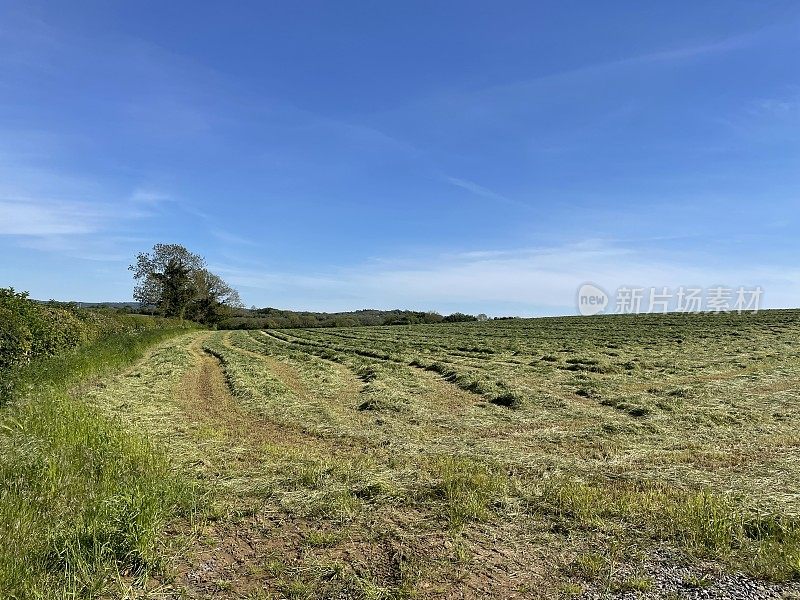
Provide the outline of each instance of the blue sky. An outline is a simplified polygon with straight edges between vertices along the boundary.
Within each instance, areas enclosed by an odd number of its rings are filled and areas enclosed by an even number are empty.
[[[167,2],[0,2],[0,282],[44,299],[129,300],[133,286],[126,265],[155,242],[182,242],[239,289],[247,305],[323,310],[396,307],[527,315],[573,313],[577,286],[591,280],[602,286],[762,285],[766,306],[800,306],[800,5],[796,2],[586,2]]]

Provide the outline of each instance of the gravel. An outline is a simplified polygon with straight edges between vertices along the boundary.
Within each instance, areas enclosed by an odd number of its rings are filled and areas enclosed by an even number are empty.
[[[779,584],[757,580],[742,573],[724,573],[710,564],[684,564],[673,555],[662,554],[648,558],[643,563],[632,567],[619,566],[613,579],[618,585],[602,585],[595,582],[579,598],[586,600],[682,599],[697,600],[723,599],[728,600],[800,600],[800,582],[794,582]],[[620,591],[620,583],[641,578],[649,582],[649,588],[645,591]]]

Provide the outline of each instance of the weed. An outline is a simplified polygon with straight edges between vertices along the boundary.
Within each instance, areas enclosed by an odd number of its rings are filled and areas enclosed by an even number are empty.
[[[712,585],[712,581],[709,577],[694,575],[690,575],[683,579],[683,585],[693,589],[706,589]]]
[[[607,559],[600,554],[592,552],[578,555],[573,563],[571,569],[574,575],[588,581],[593,581],[600,578],[601,574],[607,569]]]
[[[637,592],[641,593],[650,591],[653,587],[652,579],[642,576],[632,576],[619,581],[614,582],[612,586],[613,591],[622,593],[627,592]]]

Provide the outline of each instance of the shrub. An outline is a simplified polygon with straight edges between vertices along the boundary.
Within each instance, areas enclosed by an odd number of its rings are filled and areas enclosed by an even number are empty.
[[[467,322],[476,321],[479,319],[472,315],[457,312],[446,316],[441,320],[448,323]]]
[[[126,315],[106,310],[92,310],[80,309],[73,305],[52,302],[45,304],[30,300],[25,292],[17,292],[12,288],[0,288],[0,406],[12,397],[18,371],[34,359],[54,356],[99,340],[104,336],[133,334],[149,330],[177,326],[168,320],[140,315]]]
[[[153,318],[139,315],[125,315],[103,310],[84,310],[71,305],[53,303],[43,304],[30,300],[25,292],[17,292],[10,288],[0,288],[0,370],[23,365],[40,356],[51,356],[95,340],[106,334],[120,334],[149,329],[158,323]]]
[[[31,356],[33,339],[30,329],[20,315],[7,308],[0,306],[0,369],[13,367],[19,364],[25,364]]]
[[[32,356],[46,356],[53,355],[65,349],[73,348],[86,341],[90,336],[89,328],[75,316],[73,312],[67,310],[55,308],[34,306],[32,310],[27,311],[28,323],[32,336]]]

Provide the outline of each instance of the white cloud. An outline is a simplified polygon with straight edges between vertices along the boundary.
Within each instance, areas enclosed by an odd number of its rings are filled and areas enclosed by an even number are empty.
[[[48,236],[26,236],[17,241],[17,246],[24,248],[99,263],[121,263],[130,261],[132,253],[124,251],[132,247],[132,242],[123,238],[92,235],[87,236],[79,235],[52,235]]]
[[[784,270],[756,265],[734,268],[656,259],[634,249],[588,241],[589,243],[557,247],[496,251],[481,251],[436,256],[415,263],[386,261],[337,270],[331,273],[303,275],[221,267],[217,267],[231,284],[247,288],[244,293],[258,303],[290,308],[320,310],[344,310],[368,307],[393,308],[436,309],[442,311],[467,310],[491,313],[525,315],[574,313],[576,289],[590,280],[610,291],[624,285],[663,287],[728,285],[732,287],[761,285],[765,291],[765,304],[771,307],[794,306],[800,296],[800,270]]]
[[[127,221],[151,217],[158,207],[172,198],[160,192],[139,190],[130,195],[128,199],[115,202],[95,200],[52,199],[39,197],[35,198],[14,194],[4,198],[0,196],[0,235],[23,236],[56,236],[90,234],[105,231]],[[87,196],[95,196],[99,192],[87,188]]]

